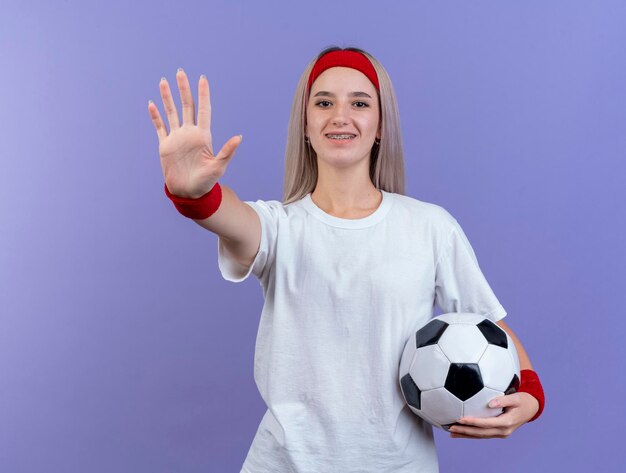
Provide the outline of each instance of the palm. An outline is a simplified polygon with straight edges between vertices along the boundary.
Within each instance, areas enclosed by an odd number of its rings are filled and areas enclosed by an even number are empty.
[[[199,189],[213,176],[217,180],[222,174],[223,165],[212,155],[210,139],[196,126],[185,126],[172,131],[159,145],[159,153],[164,176],[171,192],[187,189]]]

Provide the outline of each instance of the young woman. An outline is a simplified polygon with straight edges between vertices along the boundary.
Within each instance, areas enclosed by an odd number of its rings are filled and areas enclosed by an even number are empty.
[[[148,107],[158,135],[165,190],[181,213],[218,235],[218,266],[225,280],[240,282],[253,273],[262,285],[265,298],[255,352],[255,381],[267,407],[241,471],[248,473],[357,471],[392,472],[438,471],[438,464],[431,426],[412,413],[404,401],[398,381],[399,362],[406,340],[432,317],[435,303],[445,312],[470,312],[484,314],[504,329],[514,339],[523,372],[520,391],[495,400],[505,413],[490,419],[465,418],[451,429],[453,438],[503,438],[540,414],[543,403],[541,387],[521,343],[502,319],[507,314],[484,278],[471,246],[456,219],[442,207],[405,196],[402,143],[395,94],[387,72],[375,58],[359,48],[327,48],[308,64],[297,86],[289,124],[283,201],[241,201],[229,187],[217,184],[243,137],[232,137],[215,156],[212,147],[209,84],[204,76],[200,77],[197,126],[194,122],[194,104],[187,78],[181,69],[177,74],[184,120],[181,126],[167,81],[162,79],[159,87],[170,126],[169,135],[153,102]]]

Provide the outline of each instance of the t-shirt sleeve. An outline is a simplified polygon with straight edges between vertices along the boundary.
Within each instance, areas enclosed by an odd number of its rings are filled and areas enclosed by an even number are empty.
[[[503,318],[507,313],[493,292],[479,266],[475,253],[459,223],[451,215],[449,220],[452,225],[444,244],[436,266],[435,297],[438,305],[444,313],[457,312],[469,312],[483,315],[495,322]]]
[[[238,263],[222,244],[222,240],[218,238],[218,266],[222,276],[226,280],[233,282],[241,282],[247,279],[251,272],[261,281],[265,281],[274,263],[275,257],[275,250],[278,231],[278,220],[282,207],[282,203],[278,201],[266,201],[258,200],[256,201],[245,201],[243,202],[253,208],[259,217],[261,225],[261,237],[259,249],[252,264],[247,268]]]

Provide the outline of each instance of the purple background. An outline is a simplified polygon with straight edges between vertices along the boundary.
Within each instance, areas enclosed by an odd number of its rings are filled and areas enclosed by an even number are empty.
[[[199,74],[208,75],[212,93],[214,142],[217,151],[229,137],[243,132],[244,139],[222,180],[244,200],[281,199],[287,122],[296,82],[307,62],[326,45],[359,46],[373,53],[388,70],[398,94],[405,149],[408,196],[442,205],[458,219],[476,251],[482,270],[509,314],[506,320],[520,338],[542,380],[548,403],[541,420],[522,427],[506,440],[458,440],[436,431],[441,471],[527,471],[617,472],[625,462],[621,438],[625,409],[623,296],[626,121],[626,4],[618,1],[422,2],[319,1],[315,2],[79,2],[5,2],[0,17],[0,160],[0,472],[238,472],[265,408],[253,380],[253,355],[263,295],[254,276],[239,285],[222,280],[217,265],[217,237],[179,215],[164,194],[156,133],[146,107],[151,98],[164,114],[157,83],[165,75],[174,86],[176,67],[183,67],[191,78],[195,99]]]

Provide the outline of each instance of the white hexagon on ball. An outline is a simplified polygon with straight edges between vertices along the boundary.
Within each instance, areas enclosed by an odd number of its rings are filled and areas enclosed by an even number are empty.
[[[438,343],[444,353],[451,363],[477,363],[483,354],[488,345],[487,341],[476,325],[456,324],[448,327],[441,337]]]
[[[478,363],[483,381],[484,386],[503,393],[507,390],[515,373],[515,366],[513,362],[512,357],[508,355],[509,350],[495,345],[489,345]]]
[[[437,388],[444,386],[450,363],[448,359],[444,354],[439,346],[435,344],[419,348],[414,355],[414,360],[410,370],[411,376],[420,390],[424,391]]]
[[[422,409],[427,411],[430,418],[440,425],[450,424],[456,422],[463,414],[463,402],[444,388],[439,388],[422,392],[421,397]]]

